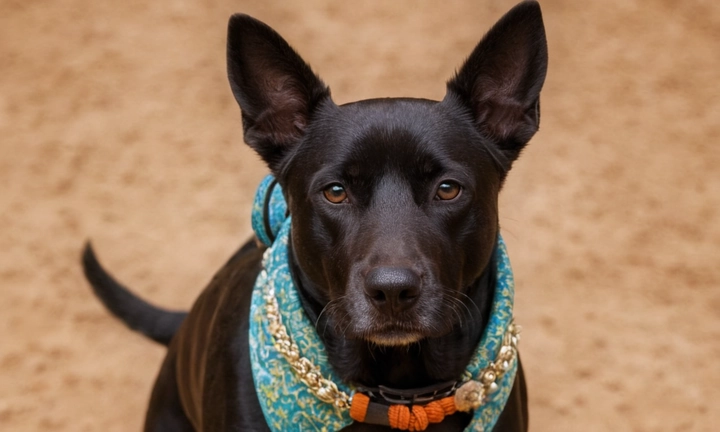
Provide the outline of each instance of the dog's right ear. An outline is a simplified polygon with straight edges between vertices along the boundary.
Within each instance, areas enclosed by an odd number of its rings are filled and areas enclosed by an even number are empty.
[[[228,28],[227,57],[228,76],[233,93],[241,109],[245,142],[253,148],[265,161],[273,172],[277,173],[283,159],[291,148],[299,142],[315,108],[330,95],[329,89],[302,59],[277,32],[258,20],[243,14],[236,14],[230,18]]]

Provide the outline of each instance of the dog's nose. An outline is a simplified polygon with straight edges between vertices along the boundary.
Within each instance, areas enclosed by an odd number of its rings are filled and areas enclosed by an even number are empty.
[[[421,282],[421,277],[414,271],[408,268],[392,267],[377,267],[370,271],[365,278],[365,292],[375,306],[383,312],[393,314],[401,312],[408,309],[413,306],[417,299],[419,293]]]

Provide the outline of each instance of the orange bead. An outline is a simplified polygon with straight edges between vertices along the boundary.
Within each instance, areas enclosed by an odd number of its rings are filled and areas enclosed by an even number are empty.
[[[424,408],[424,407],[415,404],[412,408],[412,413],[411,426],[410,430],[417,431],[422,431],[426,429],[429,424],[428,417]]]
[[[352,402],[350,410],[350,414],[351,418],[359,422],[364,422],[367,413],[367,409],[370,402],[370,398],[368,396],[361,393],[357,393],[353,395]]]
[[[424,406],[425,411],[429,422],[434,423],[438,423],[442,421],[445,417],[445,413],[442,405],[438,401],[434,401]]]
[[[403,405],[390,405],[388,412],[388,416],[389,422],[391,427],[404,430],[408,430],[410,423],[410,411],[408,407]]]
[[[455,401],[454,396],[451,396],[438,400],[437,402],[442,405],[444,411],[446,416],[449,415],[455,414],[457,412],[457,408],[455,404]]]

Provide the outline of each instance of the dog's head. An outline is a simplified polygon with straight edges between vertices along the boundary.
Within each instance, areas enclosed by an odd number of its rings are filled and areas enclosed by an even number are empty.
[[[379,345],[398,346],[448,334],[473,307],[465,293],[489,265],[498,234],[498,194],[510,166],[539,127],[539,96],[547,68],[546,41],[539,4],[525,1],[506,14],[480,42],[456,75],[448,82],[446,97],[440,102],[416,99],[387,99],[367,100],[338,106],[331,100],[330,91],[293,49],[270,27],[246,15],[234,15],[229,22],[228,67],[231,86],[242,111],[245,140],[266,162],[283,187],[292,217],[292,245],[296,274],[308,299],[330,324],[322,331],[333,331],[345,338],[366,340]]]

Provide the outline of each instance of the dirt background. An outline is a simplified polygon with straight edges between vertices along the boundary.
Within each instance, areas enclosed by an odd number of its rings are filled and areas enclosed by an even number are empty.
[[[126,330],[104,311],[81,276],[79,255],[83,241],[91,237],[102,260],[120,279],[157,304],[186,309],[218,267],[250,232],[249,212],[251,193],[266,169],[242,142],[239,112],[225,78],[225,25],[231,12],[242,11],[264,20],[286,37],[330,84],[337,102],[384,96],[443,97],[444,83],[492,23],[513,4],[515,0],[353,2],[185,1],[0,0],[0,415],[0,431],[139,431],[149,392],[165,350]],[[720,6],[714,1],[543,1],[543,7],[549,40],[550,69],[543,95],[542,128],[513,170],[502,196],[502,223],[517,276],[517,319],[525,328],[522,350],[530,386],[532,431],[720,431],[720,221]]]

